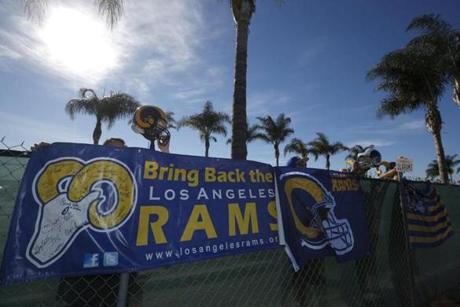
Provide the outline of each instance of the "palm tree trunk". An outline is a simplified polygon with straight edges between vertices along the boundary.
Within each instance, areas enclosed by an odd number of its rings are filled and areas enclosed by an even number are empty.
[[[436,159],[438,164],[439,172],[439,176],[442,183],[447,184],[449,180],[448,175],[445,158],[445,155],[441,137],[442,121],[440,113],[435,102],[433,102],[428,104],[427,109],[425,116],[426,124],[428,129],[432,134],[434,138],[435,147],[436,153]]]
[[[102,133],[101,126],[101,120],[98,116],[97,118],[97,122],[95,128],[93,132],[93,143],[98,146],[100,138]]]
[[[247,154],[246,137],[247,139],[247,124],[246,101],[246,85],[247,63],[247,54],[248,38],[250,15],[245,18],[241,15],[237,22],[236,45],[235,74],[234,81],[233,106],[232,131],[232,151],[231,155],[232,159],[246,160]]]
[[[326,157],[326,169],[329,170],[330,170],[330,155],[327,154]]]
[[[274,144],[275,153],[276,165],[277,166],[279,166],[279,156],[280,154],[279,150],[279,146],[278,144]]]
[[[441,181],[441,182],[446,184],[449,182],[446,168],[446,164],[444,150],[442,142],[440,130],[433,134],[435,145],[436,153],[436,157],[439,168],[439,174]]]
[[[205,140],[205,157],[208,157],[209,156],[209,152],[210,142],[209,137],[206,137]]]

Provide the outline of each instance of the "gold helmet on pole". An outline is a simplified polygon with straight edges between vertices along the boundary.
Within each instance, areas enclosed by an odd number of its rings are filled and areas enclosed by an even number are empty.
[[[162,145],[168,144],[170,139],[170,134],[168,130],[168,122],[167,117],[164,111],[158,107],[153,106],[149,105],[138,107],[135,112],[132,125],[132,129],[137,133],[142,135],[153,143],[156,139]]]

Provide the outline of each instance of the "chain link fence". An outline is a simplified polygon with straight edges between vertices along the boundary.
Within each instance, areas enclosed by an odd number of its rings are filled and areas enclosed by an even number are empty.
[[[182,264],[129,274],[126,305],[131,306],[415,306],[424,305],[450,289],[460,289],[460,236],[458,232],[440,247],[409,252],[404,237],[404,226],[399,201],[398,185],[394,182],[363,179],[361,185],[365,195],[365,206],[370,238],[370,250],[368,255],[360,260],[338,263],[333,257],[312,260],[295,274],[283,248],[225,257],[188,264]],[[0,306],[112,306],[121,305],[118,299],[121,278],[118,274],[51,279],[9,286],[0,286]],[[0,249],[4,249],[13,208],[21,179],[29,156],[23,145],[8,147],[3,138],[0,142]],[[460,224],[460,187],[438,185],[437,189],[447,208],[454,228]]]

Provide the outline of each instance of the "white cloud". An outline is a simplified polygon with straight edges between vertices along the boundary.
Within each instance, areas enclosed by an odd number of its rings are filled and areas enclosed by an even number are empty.
[[[0,44],[0,71],[9,71],[12,69],[11,65],[8,65],[11,60],[17,60],[23,57],[22,56],[22,55],[6,46]]]
[[[208,68],[206,72],[207,74],[210,78],[214,78],[218,80],[221,80],[223,76],[223,75],[227,73],[227,68],[222,66],[218,67],[212,67]]]
[[[424,129],[425,127],[425,120],[421,119],[423,120],[415,120],[404,123],[399,126],[400,129],[407,130],[417,130]]]
[[[372,134],[387,135],[396,134],[400,135],[403,133],[407,133],[414,132],[425,129],[425,122],[422,118],[422,120],[410,120],[405,122],[399,121],[389,121],[391,122],[378,120],[370,121],[366,122],[356,123],[347,130],[353,133],[368,134]]]
[[[299,67],[304,67],[311,64],[321,53],[325,51],[326,47],[326,45],[324,42],[320,42],[315,44],[310,45],[310,47],[304,50],[300,51],[300,53],[298,57],[298,63]]]
[[[1,45],[0,43],[0,58],[6,58],[13,59],[13,60],[21,58],[23,56],[17,52],[4,45]]]
[[[10,2],[0,4],[1,21],[0,40],[0,67],[6,67],[5,62],[20,64],[28,70],[32,70],[69,81],[67,85],[78,84],[87,87],[93,87],[110,82],[121,87],[135,87],[141,95],[149,93],[154,86],[174,86],[184,83],[183,78],[191,80],[197,85],[196,70],[200,69],[202,84],[221,85],[222,81],[216,82],[223,70],[206,61],[201,54],[203,43],[212,38],[216,38],[216,30],[209,31],[213,21],[205,20],[201,1],[164,0],[147,0],[125,1],[123,16],[112,32],[108,31],[103,17],[97,15],[95,6],[85,1],[62,2],[49,0],[47,15],[40,25],[25,18],[20,4]],[[104,31],[100,41],[79,36],[83,26],[71,28],[65,31],[49,24],[57,7],[61,7],[60,15],[56,17],[60,23],[64,23],[62,12],[74,10],[83,14],[87,24],[91,21],[94,32]],[[77,58],[69,65],[56,56],[56,50],[65,51],[60,56],[77,55],[85,52],[88,60]],[[101,57],[89,57],[97,52]],[[63,38],[67,40],[65,44],[60,44]],[[66,37],[65,33],[75,31]],[[81,69],[86,65],[91,69]],[[84,45],[80,52],[77,49]]]
[[[148,98],[150,93],[150,88],[145,80],[144,80],[140,78],[132,78],[126,81],[126,83],[127,93],[135,93],[137,98],[138,95],[139,97],[144,99]]]
[[[270,115],[275,117],[279,114],[283,112],[282,110],[286,108],[286,105],[292,102],[292,98],[288,95],[284,93],[278,91],[272,90],[264,92],[257,92],[249,94],[247,98],[247,112],[249,117],[263,116]]]
[[[355,145],[360,145],[365,147],[371,145],[373,145],[377,147],[381,147],[390,146],[394,144],[395,142],[387,140],[381,139],[357,139],[359,140],[352,141],[347,143],[346,146],[348,147],[352,147]]]
[[[145,80],[155,86],[176,86],[183,83],[183,78],[191,76],[195,79],[192,71],[200,65],[209,66],[200,55],[200,49],[203,43],[211,37],[207,33],[210,20],[204,20],[201,1],[191,1],[173,0],[167,1],[159,0],[125,1],[125,12],[120,23],[115,30],[118,43],[123,46],[125,56],[131,65],[128,69],[128,76],[132,75]]]
[[[191,89],[186,89],[180,90],[173,94],[172,93],[173,98],[184,101],[185,102],[191,102],[189,101],[194,100],[198,97],[202,97],[205,92],[206,91],[202,88],[189,88]]]

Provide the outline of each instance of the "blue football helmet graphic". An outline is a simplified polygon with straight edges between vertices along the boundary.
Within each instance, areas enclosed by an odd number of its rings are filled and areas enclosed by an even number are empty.
[[[354,239],[351,227],[347,219],[339,219],[335,214],[336,203],[334,198],[315,177],[305,173],[299,172],[289,172],[280,177],[285,180],[284,188],[288,203],[296,228],[302,235],[301,246],[317,250],[330,246],[334,250],[337,255],[342,255],[347,253],[353,249],[354,243]]]

